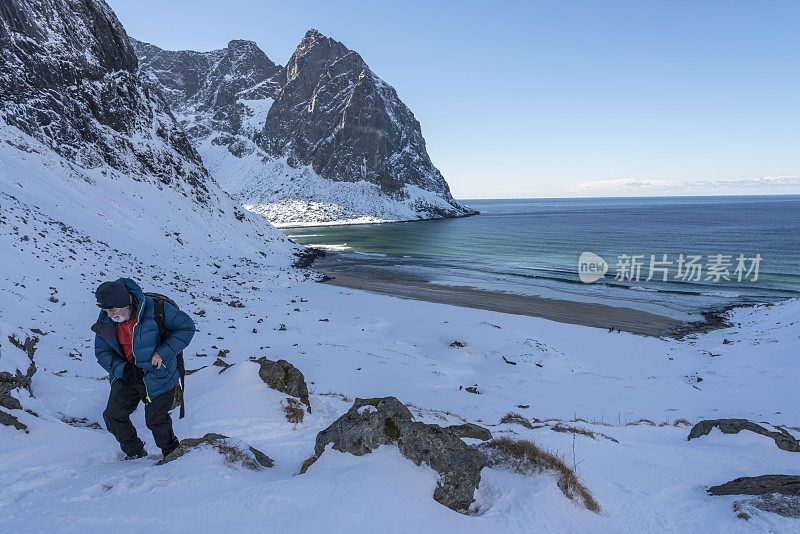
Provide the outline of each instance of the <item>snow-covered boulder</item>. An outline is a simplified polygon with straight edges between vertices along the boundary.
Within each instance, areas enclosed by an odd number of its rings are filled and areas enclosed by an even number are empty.
[[[270,468],[275,464],[266,454],[253,447],[241,442],[232,441],[226,436],[215,433],[207,433],[201,438],[186,438],[181,440],[177,448],[157,463],[157,465],[163,465],[173,461],[188,453],[192,450],[204,446],[210,446],[218,451],[226,464],[232,466],[236,465],[253,470],[259,470],[265,467]]]

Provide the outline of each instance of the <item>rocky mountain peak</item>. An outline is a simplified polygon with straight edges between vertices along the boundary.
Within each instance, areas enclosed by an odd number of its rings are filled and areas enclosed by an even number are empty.
[[[246,206],[269,216],[273,202],[294,206],[288,210],[304,212],[322,209],[332,218],[371,218],[406,220],[467,215],[475,212],[455,202],[444,179],[429,159],[418,121],[390,86],[375,75],[357,52],[312,28],[307,31],[284,67],[277,66],[251,41],[231,41],[226,49],[208,52],[168,51],[133,41],[142,67],[161,87],[196,146],[220,183]],[[313,204],[307,209],[302,207],[307,201]]]
[[[290,83],[300,75],[304,78],[300,83],[305,87],[313,78],[322,74],[322,70],[335,61],[352,52],[341,43],[322,34],[314,29],[310,29],[306,33],[288,62],[286,68],[286,84]]]
[[[281,68],[276,66],[258,46],[254,41],[244,40],[231,40],[225,50],[227,53],[228,59],[231,63],[231,72],[234,76],[241,75],[249,76],[252,72],[255,77],[267,78]]]

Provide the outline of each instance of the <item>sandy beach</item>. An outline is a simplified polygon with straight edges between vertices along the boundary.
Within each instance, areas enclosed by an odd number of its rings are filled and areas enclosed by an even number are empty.
[[[686,334],[686,324],[676,319],[634,309],[594,303],[578,302],[489,291],[462,286],[442,286],[421,281],[401,280],[389,280],[323,271],[329,278],[325,283],[347,288],[358,289],[405,298],[496,311],[513,314],[540,317],[560,322],[608,329],[612,327],[633,333],[651,336],[665,335],[669,330],[679,329]]]

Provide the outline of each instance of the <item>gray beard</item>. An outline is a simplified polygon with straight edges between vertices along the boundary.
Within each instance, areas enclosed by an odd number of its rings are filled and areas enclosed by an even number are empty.
[[[131,316],[131,314],[130,309],[126,314],[125,316],[116,315],[110,317],[112,321],[117,322],[123,322],[129,320]]]

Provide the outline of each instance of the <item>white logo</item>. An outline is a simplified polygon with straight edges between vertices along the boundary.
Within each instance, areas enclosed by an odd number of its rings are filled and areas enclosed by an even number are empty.
[[[592,252],[584,252],[579,256],[578,269],[578,274],[581,281],[588,284],[604,278],[605,273],[608,271],[608,264],[603,258]]]

